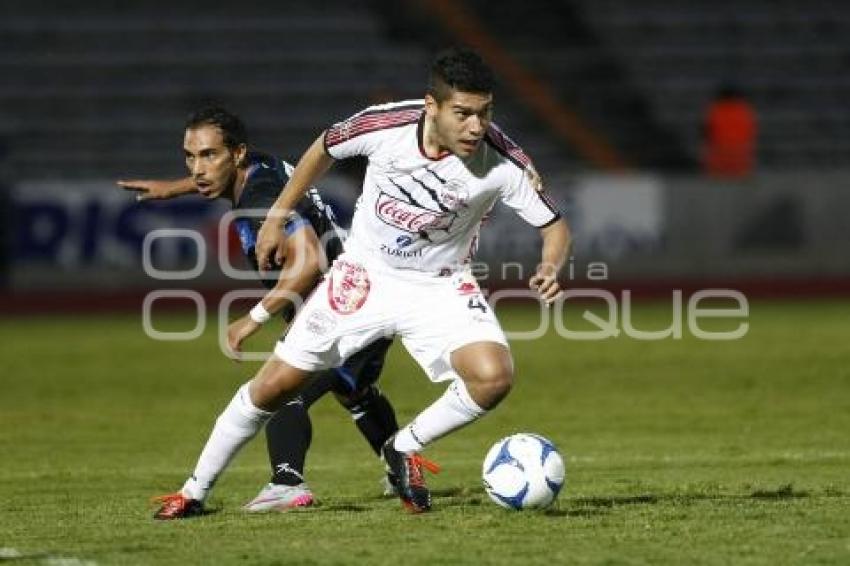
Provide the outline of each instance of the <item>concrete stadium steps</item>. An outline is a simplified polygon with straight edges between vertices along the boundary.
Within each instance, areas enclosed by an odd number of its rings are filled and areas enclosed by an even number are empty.
[[[131,173],[180,174],[183,166],[179,143],[186,114],[204,100],[218,100],[244,117],[255,145],[295,159],[324,127],[387,95],[397,98],[421,97],[428,55],[417,48],[391,45],[382,35],[381,21],[361,5],[337,0],[313,4],[247,0],[236,6],[217,6],[185,0],[164,3],[94,1],[72,6],[67,2],[39,0],[24,3],[14,0],[0,4],[0,32],[4,48],[0,55],[0,71],[7,79],[0,87],[0,140],[8,149],[6,168],[16,178],[116,177]]]
[[[578,0],[586,19],[614,51],[633,79],[645,93],[655,116],[682,139],[688,152],[696,158],[700,153],[702,115],[718,85],[725,81],[734,81],[750,95],[760,117],[759,164],[777,168],[834,167],[849,163],[850,123],[847,118],[846,101],[850,91],[850,4],[826,0],[804,2],[748,0],[728,4],[701,0],[686,3],[660,0],[633,3],[616,0]]]
[[[575,3],[535,1],[520,3],[494,3],[483,0],[465,0],[484,22],[490,33],[500,41],[507,51],[527,69],[550,87],[554,95],[570,110],[578,114],[589,129],[606,141],[630,163],[645,167],[683,168],[690,165],[686,155],[679,150],[680,142],[676,136],[660,127],[653,119],[642,94],[619,64],[618,59],[587,25]],[[566,143],[559,139],[562,148]]]
[[[231,20],[230,25],[221,27],[195,21],[183,23],[183,27],[175,26],[173,22],[140,26],[135,22],[117,18],[106,21],[100,26],[90,29],[85,27],[90,21],[73,19],[62,22],[62,27],[3,26],[5,55],[94,55],[119,53],[155,57],[157,53],[181,54],[185,60],[198,55],[207,56],[213,53],[236,53],[261,55],[269,51],[280,52],[293,48],[304,50],[304,46],[321,42],[321,49],[370,48],[381,47],[376,28],[361,18],[350,21],[341,21],[333,18],[301,20],[283,18],[269,22],[259,22],[237,18]]]
[[[244,117],[255,145],[295,160],[322,128],[377,100],[421,97],[432,46],[392,36],[382,15],[385,6],[337,0],[313,4],[247,0],[237,6],[215,5],[187,0],[159,3],[95,0],[72,6],[60,0],[12,0],[0,4],[0,30],[5,48],[0,54],[0,73],[11,79],[0,85],[0,135],[9,149],[8,168],[16,178],[114,177],[149,174],[177,174],[183,169],[179,143],[184,116],[202,100],[217,99]],[[527,109],[499,92],[497,121],[532,155],[542,171],[562,170],[579,160]]]

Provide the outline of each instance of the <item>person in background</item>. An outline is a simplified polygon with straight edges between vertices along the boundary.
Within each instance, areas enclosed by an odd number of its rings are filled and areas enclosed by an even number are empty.
[[[754,172],[757,131],[757,121],[754,107],[740,89],[735,85],[730,83],[721,87],[707,109],[703,129],[704,146],[703,153],[704,170],[709,176],[721,178],[746,178]]]

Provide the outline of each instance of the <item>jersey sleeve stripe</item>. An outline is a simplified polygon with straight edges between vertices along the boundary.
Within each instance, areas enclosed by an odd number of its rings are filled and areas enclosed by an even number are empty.
[[[326,131],[324,144],[326,149],[353,138],[369,133],[385,129],[407,125],[416,122],[420,117],[422,110],[421,106],[416,108],[401,110],[390,110],[370,112],[357,115],[345,121],[335,124]]]
[[[352,137],[356,136],[365,131],[373,131],[397,125],[401,125],[408,124],[417,120],[420,114],[418,111],[408,111],[404,113],[395,114],[391,116],[383,115],[371,115],[365,116],[354,122],[352,129]]]
[[[419,101],[405,102],[369,107],[358,113],[356,116],[361,116],[395,112],[411,110],[421,110],[424,108],[424,104],[421,100]]]
[[[538,191],[537,194],[547,208],[554,214],[558,215],[559,212],[553,201],[551,199],[548,194],[542,191]]]
[[[525,153],[519,145],[518,145],[499,129],[495,124],[491,124],[485,136],[485,140],[501,154],[521,169],[524,170],[531,164],[531,160]]]

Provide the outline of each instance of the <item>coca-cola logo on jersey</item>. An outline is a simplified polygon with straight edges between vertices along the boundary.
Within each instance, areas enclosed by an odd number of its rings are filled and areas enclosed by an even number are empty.
[[[455,214],[431,210],[404,201],[382,192],[376,202],[376,215],[384,222],[389,225],[411,233],[419,233],[423,231],[440,230],[448,231],[455,218]]]

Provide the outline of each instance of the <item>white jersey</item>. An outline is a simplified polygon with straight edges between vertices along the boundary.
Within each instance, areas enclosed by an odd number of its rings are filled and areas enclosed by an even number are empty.
[[[481,222],[498,199],[515,210],[525,221],[536,227],[543,227],[557,220],[560,216],[545,196],[530,160],[519,147],[496,126],[491,125],[475,153],[464,159],[451,154],[437,159],[425,156],[422,140],[424,100],[414,100],[371,107],[328,129],[324,141],[327,153],[336,160],[360,155],[368,157],[368,166],[346,245],[348,251],[362,258],[379,258],[387,267],[443,275],[454,272],[470,262],[476,247]]]

